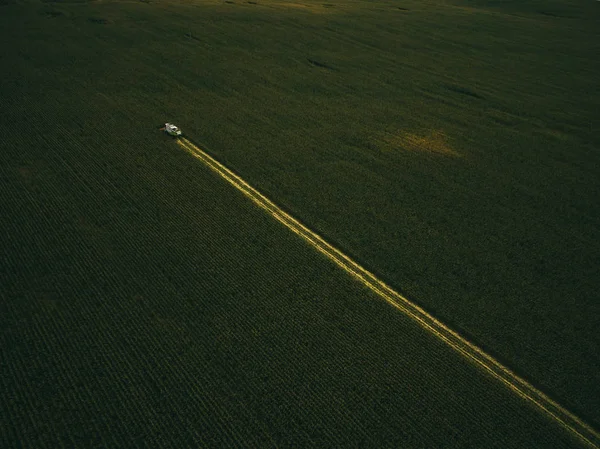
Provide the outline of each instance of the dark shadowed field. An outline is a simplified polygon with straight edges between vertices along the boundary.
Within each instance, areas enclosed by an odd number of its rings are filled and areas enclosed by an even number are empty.
[[[285,209],[399,291],[481,347],[596,428],[600,427],[600,336],[600,140],[599,136],[600,2],[586,1],[269,1],[56,1],[0,0],[0,104],[3,125],[0,140],[0,325],[2,330],[0,443],[1,447],[305,447],[577,447],[580,441],[402,316],[241,196],[157,129],[172,120],[193,140]]]

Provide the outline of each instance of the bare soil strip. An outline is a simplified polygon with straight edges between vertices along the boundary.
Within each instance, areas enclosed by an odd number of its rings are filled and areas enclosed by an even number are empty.
[[[488,373],[500,381],[520,397],[536,406],[544,413],[588,446],[600,449],[600,434],[593,428],[486,353],[415,304],[394,290],[339,250],[328,243],[324,239],[291,216],[233,172],[184,137],[176,142],[183,148],[197,158],[243,193],[258,206],[268,212],[277,220],[306,241],[324,255],[390,304],[419,323],[422,327],[433,334]]]

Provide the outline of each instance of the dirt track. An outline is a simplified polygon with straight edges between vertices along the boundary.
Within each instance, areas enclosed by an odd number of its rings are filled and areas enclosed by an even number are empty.
[[[337,265],[393,306],[416,321],[422,327],[442,340],[455,350],[500,381],[517,395],[535,405],[542,412],[590,447],[600,448],[600,435],[597,431],[486,353],[415,304],[394,290],[368,271],[283,210],[237,175],[187,139],[181,138],[176,141],[181,147],[197,158],[249,198],[258,206],[271,214],[274,218],[303,239]]]

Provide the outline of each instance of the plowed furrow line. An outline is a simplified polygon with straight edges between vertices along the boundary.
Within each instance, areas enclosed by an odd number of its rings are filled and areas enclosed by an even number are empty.
[[[394,290],[367,270],[280,208],[274,203],[255,189],[239,176],[185,138],[181,138],[177,142],[181,147],[197,158],[253,201],[256,205],[270,213],[273,217],[363,284],[387,302],[413,319],[422,327],[436,336],[479,367],[504,384],[517,395],[531,403],[569,432],[591,447],[600,447],[600,434],[594,429],[488,354],[418,306]]]

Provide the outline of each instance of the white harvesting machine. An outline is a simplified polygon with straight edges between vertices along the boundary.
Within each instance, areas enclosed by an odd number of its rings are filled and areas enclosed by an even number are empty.
[[[175,125],[170,123],[165,123],[164,132],[174,137],[177,137],[182,135],[182,133],[180,129]]]

